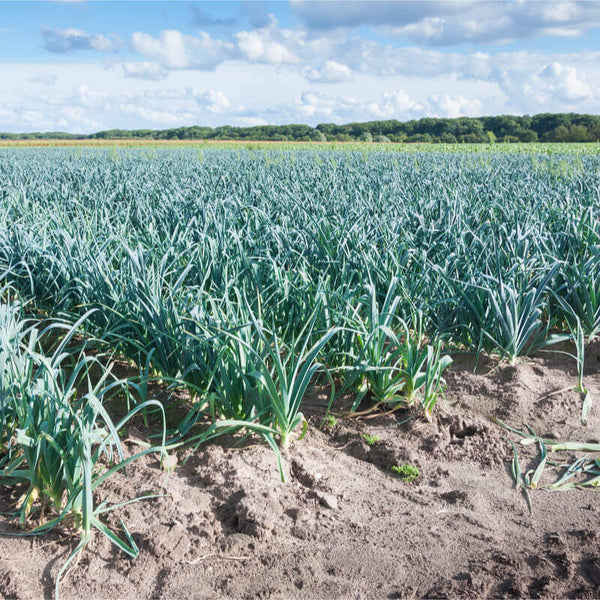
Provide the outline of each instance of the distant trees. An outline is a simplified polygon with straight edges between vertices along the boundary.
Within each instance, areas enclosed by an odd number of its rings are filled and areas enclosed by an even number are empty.
[[[391,143],[391,141],[387,136],[383,135],[377,135],[373,140],[374,142],[381,143]]]
[[[426,118],[402,122],[397,120],[373,121],[340,125],[328,123],[313,127],[303,124],[273,125],[262,125],[251,127],[220,126],[215,128],[203,126],[182,127],[165,130],[152,130],[148,129],[132,130],[112,129],[88,135],[76,135],[57,132],[32,133],[24,134],[0,133],[0,139],[12,140],[25,139],[91,139],[208,140],[269,141],[348,141],[414,143],[457,143],[566,142],[600,142],[600,116],[570,113],[564,114],[547,113],[530,116],[503,115],[474,118],[463,117],[450,119],[438,118]]]
[[[384,135],[394,142],[419,143],[425,142],[444,143],[472,143],[551,142],[600,141],[600,116],[572,114],[542,114],[533,116],[521,116],[505,115],[475,118],[436,119],[428,118],[403,122],[395,120],[352,123],[344,125],[326,124],[317,125],[317,129],[323,133],[329,141],[346,141],[349,137],[356,141],[367,140],[367,133],[371,133],[375,142],[378,135]]]

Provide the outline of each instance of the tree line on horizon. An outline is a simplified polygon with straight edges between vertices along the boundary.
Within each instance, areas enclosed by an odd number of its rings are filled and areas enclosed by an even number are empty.
[[[250,127],[220,126],[215,128],[203,126],[182,127],[163,130],[139,129],[135,130],[113,129],[90,134],[71,134],[62,132],[0,133],[0,140],[32,140],[41,139],[64,140],[93,139],[102,140],[144,139],[151,140],[221,140],[244,141],[386,142],[405,143],[437,143],[584,142],[600,142],[600,115],[568,113],[546,113],[532,116],[515,116],[507,115],[470,118],[424,118],[402,122],[394,119],[344,124],[320,124],[315,127],[302,124],[276,125],[261,125]]]

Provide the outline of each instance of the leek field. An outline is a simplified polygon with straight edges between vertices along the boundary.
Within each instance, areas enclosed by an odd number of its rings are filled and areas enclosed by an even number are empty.
[[[383,415],[417,419],[426,428],[435,418],[454,359],[462,355],[514,365],[533,354],[561,347],[575,372],[573,384],[581,395],[580,415],[583,426],[595,411],[584,377],[585,352],[600,332],[600,152],[596,144],[585,147],[540,146],[518,152],[489,148],[413,149],[407,151],[325,148],[2,148],[0,156],[0,483],[13,497],[5,519],[14,535],[44,535],[59,527],[78,534],[55,579],[56,584],[94,536],[104,535],[121,551],[135,558],[141,551],[124,520],[115,528],[113,515],[123,507],[104,502],[102,485],[149,454],[157,457],[167,472],[179,452],[196,450],[222,436],[248,436],[272,450],[273,468],[284,482],[292,477],[290,465],[298,446],[307,443],[306,398],[321,398],[322,420]],[[516,448],[513,463],[514,482],[526,494],[540,483],[549,443],[520,427],[519,432],[544,447],[539,470],[521,473]],[[124,449],[125,432],[133,423],[148,435],[133,453]],[[600,482],[600,462],[584,462],[588,488]],[[150,502],[149,494],[128,498]]]

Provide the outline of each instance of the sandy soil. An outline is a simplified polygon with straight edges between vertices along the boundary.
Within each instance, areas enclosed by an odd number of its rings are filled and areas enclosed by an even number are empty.
[[[155,458],[147,458],[104,485],[103,497],[113,502],[160,490],[166,496],[132,505],[119,510],[140,548],[139,558],[131,561],[99,534],[61,585],[62,598],[479,598],[483,597],[526,598],[600,598],[600,497],[593,491],[550,492],[532,490],[533,514],[512,479],[510,465],[512,449],[504,438],[508,432],[488,419],[493,415],[520,429],[527,422],[539,435],[569,440],[600,441],[600,348],[592,348],[587,359],[586,384],[596,399],[587,428],[580,425],[581,395],[571,391],[549,394],[576,384],[574,362],[558,354],[526,359],[514,366],[482,361],[474,375],[472,357],[458,357],[447,376],[448,390],[431,425],[415,420],[402,424],[405,414],[362,420],[340,419],[336,425],[319,429],[322,417],[315,408],[307,437],[292,446],[288,462],[289,481],[280,484],[272,452],[259,443],[241,448],[233,438],[180,456],[178,468],[166,479]],[[42,538],[0,538],[0,594],[7,598],[50,597],[55,575],[77,541],[55,532]],[[391,473],[392,464],[415,464],[422,475],[410,484]],[[535,447],[518,447],[523,467],[536,465]],[[366,433],[382,438],[370,447],[360,435]],[[13,529],[5,519],[0,524],[5,532]],[[0,496],[5,511],[10,499]],[[108,519],[116,527],[116,515]]]

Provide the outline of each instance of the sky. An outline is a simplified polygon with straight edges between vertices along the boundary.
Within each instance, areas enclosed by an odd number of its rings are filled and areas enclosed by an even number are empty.
[[[600,113],[600,1],[555,0],[491,0],[323,1],[292,0],[287,2],[76,1],[0,2],[0,132],[57,131],[87,133],[110,128],[157,129],[196,125],[248,125],[298,123],[341,123],[373,120],[567,112]]]

